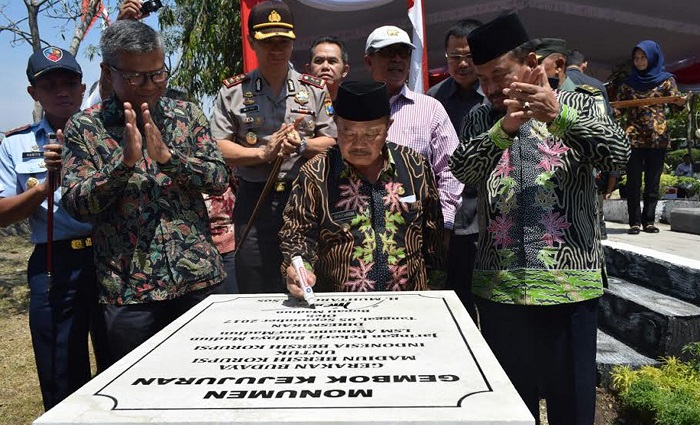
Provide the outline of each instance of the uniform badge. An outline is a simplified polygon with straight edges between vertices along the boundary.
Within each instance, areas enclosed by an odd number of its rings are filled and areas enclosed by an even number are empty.
[[[245,124],[249,124],[254,123],[255,119],[254,117],[245,117],[244,116],[243,121]]]
[[[255,82],[255,88],[256,92],[258,92],[262,90],[262,80],[261,78],[257,78]]]
[[[245,105],[252,105],[255,103],[255,99],[245,98],[242,103]]]
[[[254,96],[252,92],[250,91],[248,91],[243,94],[243,96],[246,98],[252,98]]]
[[[31,148],[32,151],[39,151],[39,149],[38,145],[33,145]]]
[[[46,166],[45,162],[41,161],[43,162],[41,162],[37,165],[41,168],[46,168]]]
[[[63,57],[63,53],[60,48],[52,47],[46,47],[42,52],[45,58],[55,63],[59,62],[62,58]]]
[[[324,98],[324,107],[326,112],[328,116],[333,116],[334,112],[333,103],[329,93],[325,93]]]
[[[256,144],[257,140],[257,136],[254,132],[250,131],[246,133],[246,142],[251,145],[252,145]]]
[[[277,192],[284,192],[286,188],[286,185],[284,181],[279,181],[276,183],[275,190]]]
[[[295,102],[301,105],[306,105],[309,101],[309,93],[304,90],[298,92],[295,96]]]
[[[245,74],[238,74],[238,75],[230,77],[227,78],[223,80],[223,84],[228,88],[230,88],[239,84],[240,84],[248,79],[247,75]]]
[[[257,126],[262,126],[264,122],[264,119],[261,117],[255,117],[254,124]]]
[[[39,182],[35,177],[31,177],[27,180],[26,185],[26,187],[29,189],[34,188]]]

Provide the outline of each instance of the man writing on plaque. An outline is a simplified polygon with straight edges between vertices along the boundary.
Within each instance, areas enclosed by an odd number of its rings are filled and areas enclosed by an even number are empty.
[[[290,266],[291,257],[301,256],[310,270],[310,285],[316,285],[316,290],[329,292],[423,290],[444,285],[446,251],[442,242],[443,221],[439,196],[432,171],[421,155],[411,149],[387,141],[388,130],[391,123],[389,98],[385,83],[379,82],[344,82],[340,86],[334,105],[338,135],[337,146],[315,157],[302,167],[293,187],[284,215],[284,225],[280,233],[283,262],[281,270],[286,277],[288,291],[299,298],[302,294],[294,268]]]

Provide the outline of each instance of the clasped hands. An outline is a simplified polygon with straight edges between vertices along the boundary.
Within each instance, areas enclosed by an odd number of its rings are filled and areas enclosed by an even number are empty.
[[[125,124],[123,154],[123,163],[130,168],[134,167],[143,157],[142,135],[137,124],[137,113],[129,102],[124,103]],[[146,149],[149,157],[153,160],[160,164],[165,164],[170,160],[172,155],[169,149],[163,141],[161,132],[154,123],[147,103],[141,104],[141,116],[145,135]]]
[[[293,123],[282,123],[279,129],[268,138],[266,144],[260,148],[262,151],[262,159],[267,162],[271,162],[277,157],[287,158],[293,153],[298,152],[301,142],[301,137],[298,131],[298,127],[304,118],[299,116]]]
[[[506,114],[501,123],[502,128],[507,134],[514,135],[522,125],[531,118],[544,123],[549,123],[557,117],[560,107],[557,97],[550,86],[543,65],[526,70],[520,82],[515,76],[509,87],[505,88],[502,93],[509,97],[503,101],[507,109]]]

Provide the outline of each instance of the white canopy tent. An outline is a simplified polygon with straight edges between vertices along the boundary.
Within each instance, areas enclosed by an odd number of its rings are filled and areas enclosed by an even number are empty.
[[[635,44],[644,39],[653,39],[660,44],[665,54],[667,67],[671,68],[696,64],[700,69],[700,0],[673,0],[666,2],[642,0],[495,0],[423,0],[429,69],[444,66],[444,34],[450,26],[460,19],[472,18],[487,21],[503,13],[517,11],[531,37],[557,37],[566,39],[570,47],[580,50],[587,56],[590,73],[605,81],[613,68],[628,59]],[[350,79],[360,79],[369,77],[362,62],[366,37],[376,27],[389,24],[396,25],[412,34],[412,27],[407,14],[407,0],[286,0],[294,12],[297,37],[293,62],[300,70],[308,60],[308,49],[315,38],[322,35],[336,35],[348,45],[351,66]]]

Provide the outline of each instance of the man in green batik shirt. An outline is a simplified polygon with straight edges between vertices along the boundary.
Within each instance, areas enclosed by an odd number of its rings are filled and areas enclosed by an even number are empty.
[[[596,214],[596,187],[592,177],[594,169],[610,171],[623,168],[629,155],[629,146],[622,130],[606,115],[599,111],[591,95],[552,89],[543,66],[538,64],[535,48],[515,14],[500,17],[472,31],[468,40],[480,85],[490,103],[472,110],[465,120],[460,144],[450,159],[450,168],[457,179],[478,189],[479,239],[473,281],[482,334],[533,415],[539,417],[539,397],[546,398],[549,423],[553,425],[592,425],[595,411],[597,309],[599,297],[603,294],[602,278],[603,256]]]

